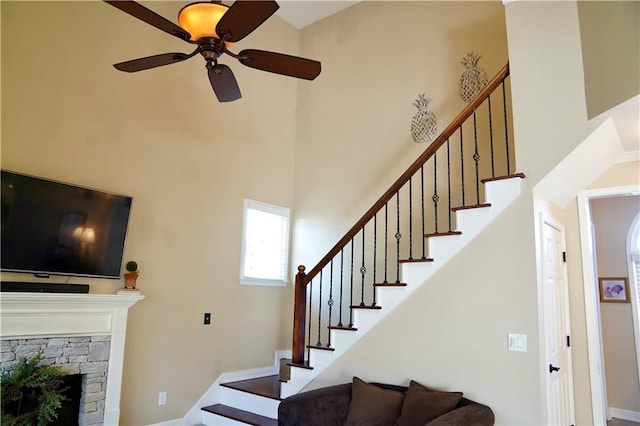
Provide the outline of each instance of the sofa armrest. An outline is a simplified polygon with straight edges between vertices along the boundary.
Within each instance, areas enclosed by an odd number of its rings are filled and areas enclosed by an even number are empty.
[[[346,421],[351,397],[351,383],[322,388],[293,395],[281,401],[278,408],[278,426],[295,426],[312,425],[317,426],[342,425]]]
[[[457,408],[429,422],[426,426],[456,426],[460,425],[473,426],[493,426],[495,419],[494,414],[490,408],[484,405],[476,403],[472,403]]]

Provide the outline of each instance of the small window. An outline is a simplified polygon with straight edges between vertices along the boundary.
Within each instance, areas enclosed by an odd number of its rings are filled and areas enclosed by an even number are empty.
[[[240,279],[242,284],[282,286],[287,285],[288,263],[289,225],[290,209],[251,200],[245,199],[244,204],[243,238],[241,260],[241,274]]]

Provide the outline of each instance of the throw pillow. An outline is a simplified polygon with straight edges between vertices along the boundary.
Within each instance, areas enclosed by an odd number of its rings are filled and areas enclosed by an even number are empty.
[[[404,393],[397,391],[384,389],[375,385],[366,382],[357,377],[353,377],[351,396],[351,400],[345,426],[389,426],[394,424],[400,413],[404,398]]]
[[[447,392],[432,390],[425,387],[415,381],[411,380],[401,411],[401,414],[396,423],[396,426],[422,426],[434,419],[454,409],[462,398],[463,392]]]

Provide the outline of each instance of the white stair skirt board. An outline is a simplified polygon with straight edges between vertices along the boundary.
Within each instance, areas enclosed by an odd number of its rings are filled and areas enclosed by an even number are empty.
[[[290,381],[281,384],[281,398],[285,398],[299,392],[332,363],[342,355],[345,351],[392,311],[418,287],[450,260],[506,208],[521,193],[522,178],[516,177],[507,179],[485,182],[485,202],[492,205],[486,208],[463,209],[455,212],[457,228],[463,234],[428,238],[429,255],[435,259],[432,263],[402,263],[402,281],[408,283],[406,287],[396,288],[380,287],[376,288],[378,304],[383,308],[378,310],[354,309],[354,326],[358,331],[331,330],[331,340],[334,351],[329,351],[311,348],[309,352],[309,364],[313,369],[291,367]]]

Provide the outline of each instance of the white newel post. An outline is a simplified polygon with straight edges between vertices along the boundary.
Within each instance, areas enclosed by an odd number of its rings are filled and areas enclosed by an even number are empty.
[[[0,339],[5,340],[28,338],[45,338],[91,336],[110,336],[111,341],[105,397],[104,419],[103,424],[107,426],[118,425],[120,409],[120,401],[128,309],[145,297],[140,295],[75,294],[57,293],[0,293]]]

